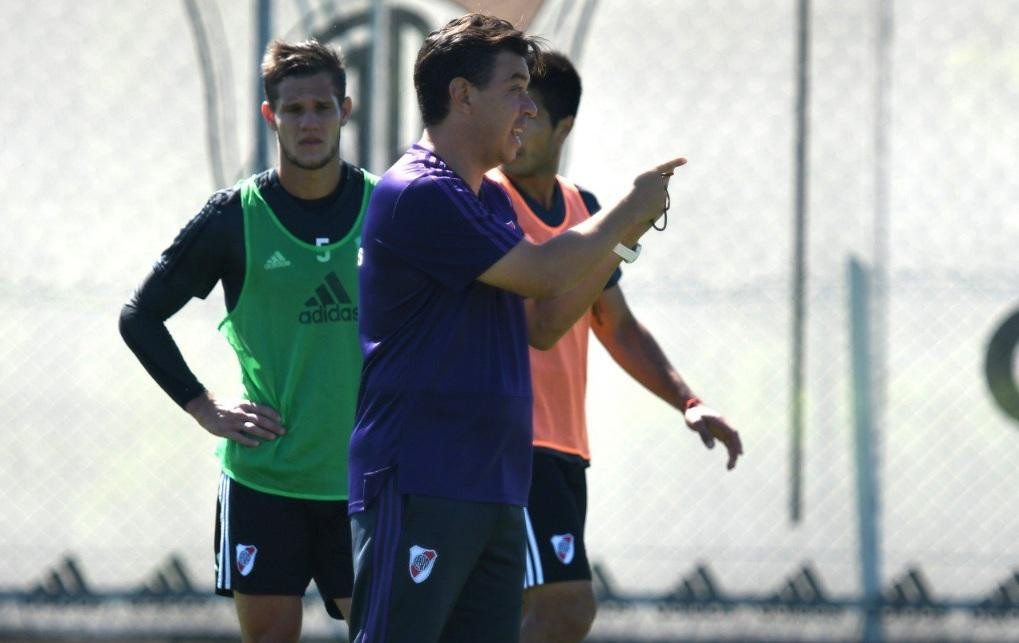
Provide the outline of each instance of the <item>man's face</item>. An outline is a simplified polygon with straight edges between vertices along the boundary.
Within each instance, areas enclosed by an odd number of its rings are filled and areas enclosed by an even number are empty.
[[[522,144],[513,161],[503,164],[503,170],[512,177],[527,177],[545,173],[556,173],[558,166],[559,151],[562,143],[558,135],[558,127],[554,128],[540,92],[536,90],[529,90],[537,109],[535,118],[528,119],[522,137]]]
[[[312,75],[285,78],[278,86],[279,95],[274,109],[263,104],[263,114],[276,132],[281,154],[280,164],[288,164],[306,170],[317,170],[338,159],[341,127],[347,122],[351,111],[351,101],[349,97],[339,101],[330,75],[326,71]]]
[[[498,54],[491,79],[485,88],[472,87],[472,100],[476,102],[477,143],[482,148],[487,166],[493,167],[513,160],[522,144],[522,138],[526,123],[536,115],[536,105],[527,92],[529,73],[525,59],[521,56],[505,51]]]

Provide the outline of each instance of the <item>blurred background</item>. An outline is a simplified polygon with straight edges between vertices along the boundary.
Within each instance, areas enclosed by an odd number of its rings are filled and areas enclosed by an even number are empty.
[[[192,639],[237,636],[231,601],[212,597],[212,534],[218,470],[213,440],[163,394],[124,346],[117,332],[118,311],[159,254],[215,190],[276,162],[259,114],[259,62],[268,39],[316,37],[343,50],[356,112],[341,141],[343,157],[380,174],[420,133],[410,69],[425,34],[470,8],[500,14],[574,57],[585,92],[562,171],[609,206],[625,194],[635,173],[676,154],[690,159],[673,180],[669,230],[648,235],[640,263],[625,268],[622,284],[629,303],[697,393],[741,431],[746,456],[727,474],[722,451],[707,452],[675,411],[633,383],[593,341],[588,402],[594,460],[589,473],[588,546],[603,603],[590,640],[1019,640],[1019,391],[1016,386],[1019,315],[1019,3],[1012,0],[490,0],[290,0],[125,2],[4,0],[0,44],[3,223],[0,245],[0,412],[6,421],[0,467],[0,639]],[[169,327],[203,384],[224,396],[241,390],[236,359],[215,328],[224,311],[220,290],[173,317]],[[341,640],[347,631],[309,597],[304,621],[307,639]]]

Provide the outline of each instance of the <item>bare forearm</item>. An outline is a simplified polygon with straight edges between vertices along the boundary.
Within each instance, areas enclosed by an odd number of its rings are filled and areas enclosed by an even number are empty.
[[[587,312],[604,289],[606,283],[620,262],[619,256],[612,253],[602,259],[586,277],[572,289],[556,297],[549,299],[528,299],[525,304],[527,316],[529,343],[540,350],[548,350]]]
[[[732,470],[743,451],[738,433],[715,411],[697,403],[687,408],[688,403],[695,398],[694,393],[671,365],[653,336],[631,313],[621,289],[613,285],[600,297],[592,309],[592,330],[616,362],[632,377],[660,398],[681,412],[687,427],[699,433],[706,447],[712,448],[717,439],[724,444],[728,455],[727,468]]]
[[[619,258],[611,251],[619,242],[632,247],[650,227],[651,220],[633,220],[634,206],[624,199],[615,208],[597,217],[592,217],[570,230],[582,234],[583,238],[573,239],[566,235],[559,235],[545,243],[547,268],[554,272],[562,268],[564,263],[579,266],[569,274],[567,279],[571,285],[566,287],[575,290],[574,285],[585,286],[593,295],[582,308],[587,309],[600,291],[597,281],[603,284],[619,264]]]
[[[194,398],[184,405],[184,410],[192,416],[200,425],[205,426],[209,424],[215,417],[217,409],[215,401],[211,394],[206,390]]]
[[[604,266],[611,264],[605,279],[617,263],[612,249],[621,242],[631,245],[649,228],[650,221],[633,221],[634,214],[625,200],[609,213],[591,218],[539,245],[522,242],[492,268],[480,277],[480,281],[510,290],[525,297],[543,300],[561,297],[604,270]],[[581,308],[586,308],[593,300],[592,296]]]
[[[672,365],[651,333],[636,319],[611,330],[606,329],[600,304],[596,303],[592,310],[593,314],[592,327],[613,359],[634,379],[658,397],[678,410],[683,411],[685,402],[694,396],[693,392]]]
[[[606,213],[593,217],[540,245],[523,240],[479,276],[478,280],[488,285],[504,289],[525,297],[539,299],[554,298],[569,290],[590,274],[619,242],[633,242],[635,238],[628,238],[631,230],[639,229],[641,234],[661,212],[665,201],[668,178],[675,168],[685,163],[685,159],[678,157],[638,176],[630,193],[616,206]]]

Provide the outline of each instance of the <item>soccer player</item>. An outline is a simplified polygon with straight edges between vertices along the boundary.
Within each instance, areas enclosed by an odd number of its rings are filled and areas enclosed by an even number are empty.
[[[683,414],[688,427],[698,432],[709,447],[719,439],[728,450],[728,469],[732,469],[742,451],[739,436],[718,414],[704,406],[668,361],[651,333],[632,315],[618,283],[618,270],[594,303],[590,315],[584,314],[549,351],[529,350],[534,399],[533,475],[525,517],[528,537],[522,641],[560,643],[583,640],[593,623],[596,607],[584,537],[587,501],[586,469],[590,462],[585,413],[588,333],[591,328],[611,356],[628,374]],[[544,53],[542,71],[532,75],[529,92],[537,107],[537,116],[527,123],[516,158],[488,174],[508,192],[519,224],[530,241],[542,244],[561,232],[587,219],[600,209],[596,197],[557,174],[563,145],[573,127],[581,95],[581,81],[571,62],[560,53]]]
[[[348,613],[353,579],[346,466],[362,359],[357,333],[357,264],[363,215],[377,177],[340,159],[340,131],[351,115],[352,101],[346,94],[346,71],[337,52],[312,40],[291,45],[275,40],[269,45],[262,67],[265,96],[260,112],[277,139],[279,165],[212,195],[202,210],[182,230],[120,313],[121,335],[157,383],[209,433],[224,438],[220,446],[223,473],[220,480],[215,542],[217,594],[233,596],[244,641],[298,641],[301,629],[302,597],[312,578],[334,619]],[[220,327],[239,359],[246,399],[237,403],[223,401],[202,386],[184,361],[164,322],[194,297],[205,298],[216,283],[222,281],[227,313]]]
[[[674,159],[638,176],[630,193],[616,206],[538,246],[524,238],[505,192],[484,173],[516,157],[525,123],[537,110],[527,91],[531,68],[540,61],[540,44],[505,21],[471,13],[430,34],[418,53],[413,77],[426,133],[380,180],[366,215],[361,272],[360,330],[365,360],[350,460],[352,529],[355,552],[355,583],[350,624],[356,642],[515,641],[519,638],[525,549],[524,515],[530,481],[532,401],[527,346],[554,344],[554,329],[570,327],[592,304],[623,255],[632,256],[634,243],[663,212],[669,175],[686,160]],[[525,316],[523,297],[534,299]]]

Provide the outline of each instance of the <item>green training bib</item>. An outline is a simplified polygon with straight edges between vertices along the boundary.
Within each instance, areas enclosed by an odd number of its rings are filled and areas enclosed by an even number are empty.
[[[236,306],[218,326],[238,356],[246,399],[270,406],[279,412],[287,434],[252,448],[225,439],[218,448],[224,471],[239,483],[264,492],[298,498],[340,500],[348,498],[347,459],[362,362],[358,333],[358,286],[357,263],[364,213],[377,178],[365,172],[364,192],[357,220],[345,238],[326,245],[314,246],[291,235],[264,200],[252,177],[241,183],[246,255],[245,279]]]

